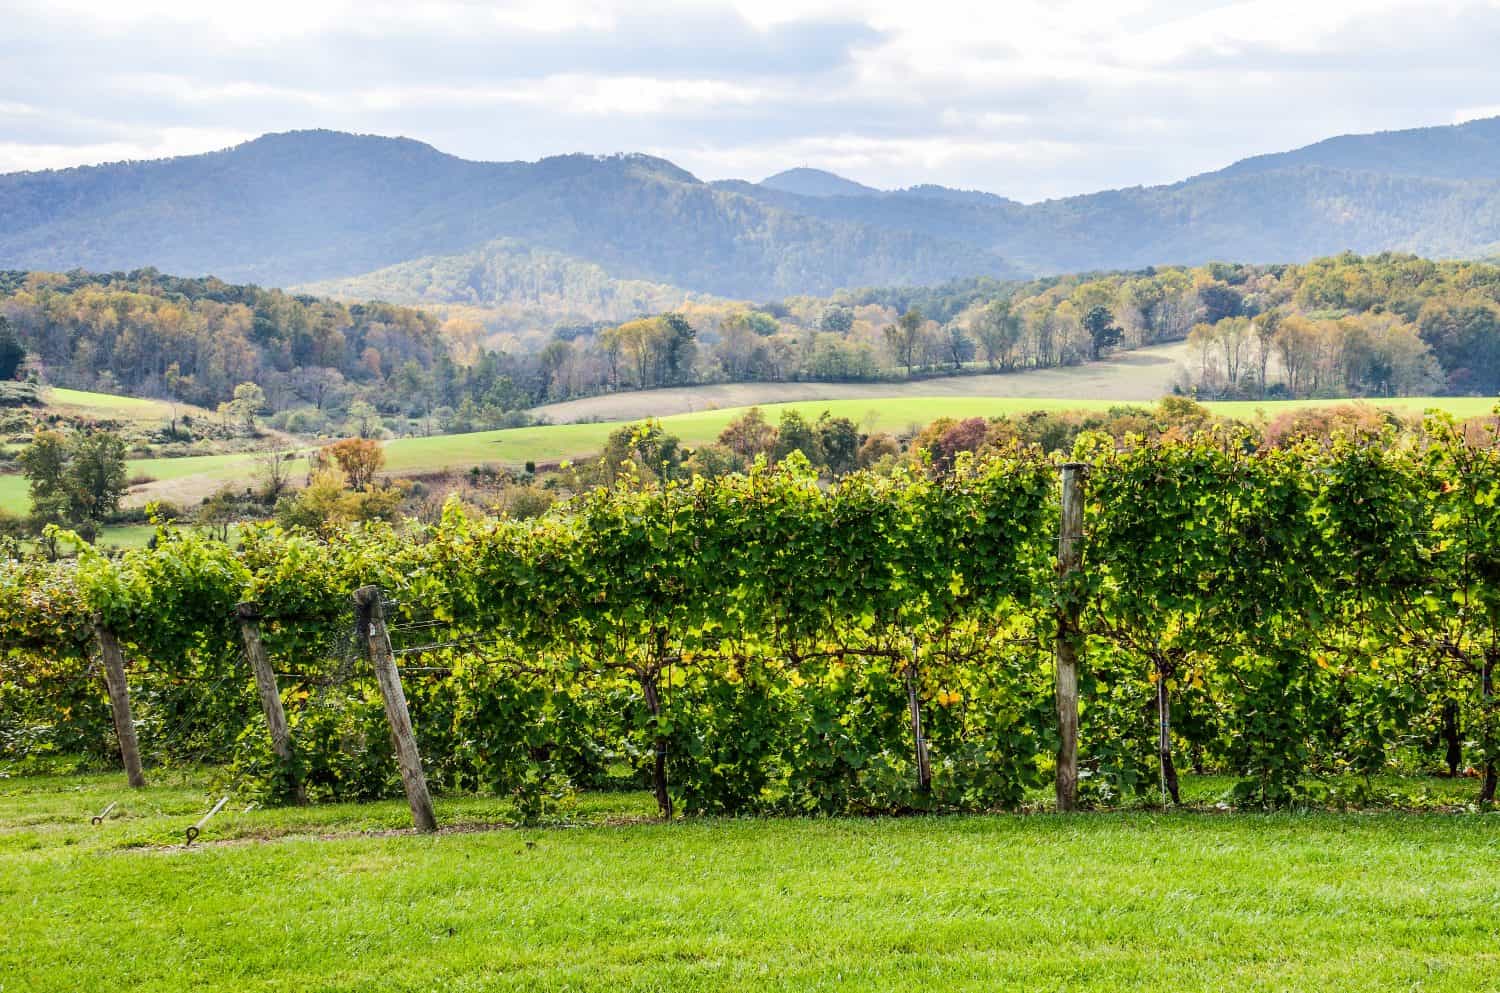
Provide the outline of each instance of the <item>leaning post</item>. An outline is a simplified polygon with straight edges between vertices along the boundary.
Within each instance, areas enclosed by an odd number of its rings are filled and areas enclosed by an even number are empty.
[[[257,603],[243,602],[235,607],[246,656],[254,675],[261,704],[267,721],[273,752],[289,775],[295,776],[291,735],[279,692],[279,687],[261,636],[260,620],[261,614]],[[304,803],[306,798],[305,786],[297,776],[292,782],[293,794],[296,803]]]
[[[355,598],[359,630],[367,640],[369,655],[383,699],[394,742],[401,778],[417,830],[423,832],[434,832],[437,826],[431,798],[425,778],[399,674],[397,670],[385,621],[380,589],[376,586],[365,586],[356,591]]]
[[[142,788],[146,786],[139,752],[125,672],[123,654],[116,634],[96,614],[93,624],[105,674],[112,715],[129,786],[133,788]]]

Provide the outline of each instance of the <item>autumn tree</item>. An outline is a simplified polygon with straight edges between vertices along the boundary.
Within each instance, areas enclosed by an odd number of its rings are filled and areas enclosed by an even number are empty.
[[[970,330],[983,352],[987,363],[991,369],[1002,367],[1008,369],[1014,366],[1014,351],[1021,338],[1021,322],[1013,312],[1009,300],[992,300],[971,318]]]
[[[762,454],[769,454],[775,449],[777,438],[777,428],[766,421],[760,408],[754,407],[728,424],[717,440],[747,462]]]
[[[386,464],[383,446],[377,441],[361,438],[348,438],[326,446],[320,451],[326,462],[337,463],[350,487],[357,492],[363,492],[373,481],[376,474]]]
[[[266,396],[264,390],[254,382],[242,382],[233,390],[233,399],[220,407],[220,412],[226,416],[240,422],[246,431],[253,432],[256,425],[255,418],[266,406]]]
[[[888,325],[883,332],[887,345],[896,361],[905,367],[908,377],[912,374],[920,349],[924,319],[922,313],[914,307],[905,311],[894,324]]]

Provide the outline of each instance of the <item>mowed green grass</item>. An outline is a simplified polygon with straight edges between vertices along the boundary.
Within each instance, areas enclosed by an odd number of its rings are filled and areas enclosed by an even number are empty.
[[[546,462],[585,458],[600,452],[608,435],[625,421],[549,425],[431,437],[395,439],[386,444],[387,470],[397,475],[491,464],[519,465],[529,461]],[[942,417],[995,417],[1035,411],[1104,410],[1121,405],[1121,401],[1101,400],[944,396],[939,397],[818,400],[766,405],[760,408],[774,424],[788,409],[814,420],[824,412],[851,419],[865,431],[903,432]],[[257,456],[249,452],[219,455],[131,460],[130,475],[147,475],[158,481],[134,494],[134,502],[163,498],[189,506],[223,484],[248,485],[257,474]],[[749,409],[743,407],[671,415],[660,419],[663,426],[691,447],[714,441],[728,424]],[[1412,414],[1433,408],[1445,410],[1461,418],[1492,412],[1497,400],[1471,397],[1449,398],[1419,397],[1380,401],[1378,406]],[[1323,401],[1240,402],[1208,403],[1216,413],[1242,418],[1272,417],[1283,410],[1351,402]],[[0,508],[23,514],[29,505],[24,480],[14,475],[0,475]],[[305,462],[297,461],[290,467],[294,476],[305,470]]]
[[[1260,815],[1118,813],[855,819],[648,821],[649,799],[636,793],[584,799],[567,827],[458,832],[429,837],[390,832],[407,820],[400,802],[244,813],[237,802],[211,823],[198,848],[183,851],[180,832],[208,807],[212,794],[201,777],[172,777],[142,792],[126,791],[118,775],[0,780],[0,984],[5,990],[316,991],[1089,990],[1491,990],[1500,960],[1500,816],[1472,814]],[[484,823],[505,813],[497,800],[440,800],[438,817],[447,823]],[[113,798],[122,807],[99,828],[86,820]]]

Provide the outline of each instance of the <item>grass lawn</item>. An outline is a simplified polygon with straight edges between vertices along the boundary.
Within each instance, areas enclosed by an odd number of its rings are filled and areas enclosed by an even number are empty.
[[[638,793],[583,798],[567,826],[418,836],[389,831],[408,822],[402,803],[222,813],[193,850],[180,849],[181,830],[209,806],[205,776],[156,773],[151,789],[129,793],[118,775],[0,779],[0,989],[36,991],[93,989],[390,991],[473,990],[1465,990],[1492,989],[1500,960],[1500,816],[1472,814],[1218,815],[1204,812],[864,819],[645,821],[651,801]],[[451,799],[438,803],[445,823],[494,821],[505,812],[499,800]],[[114,798],[122,806],[99,828],[86,819]]]

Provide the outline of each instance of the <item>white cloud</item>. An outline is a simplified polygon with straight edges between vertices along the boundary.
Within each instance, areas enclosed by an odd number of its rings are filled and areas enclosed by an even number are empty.
[[[577,75],[557,75],[515,86],[497,87],[405,87],[381,88],[353,93],[353,99],[364,109],[376,111],[441,107],[476,108],[514,106],[529,107],[553,113],[586,116],[627,115],[672,115],[751,105],[767,96],[763,89],[710,79],[656,79],[648,77],[608,77]]]
[[[0,172],[30,171],[71,167],[75,165],[158,158],[190,154],[227,147],[248,140],[254,134],[232,130],[168,128],[150,140],[136,142],[128,141],[85,144],[49,144],[0,141]]]
[[[1500,0],[1011,0],[1003,4],[930,0],[546,0],[402,2],[395,0],[269,0],[204,4],[199,0],[2,0],[17,42],[0,41],[0,168],[29,168],[205,150],[260,132],[314,126],[414,136],[469,157],[511,159],[566,152],[656,150],[705,177],[754,176],[799,163],[840,170],[875,186],[941,182],[1031,199],[1115,186],[1171,181],[1255,153],[1293,147],[1333,134],[1441,123],[1500,112],[1483,95],[1500,92],[1500,66],[1492,55],[1500,30]]]

